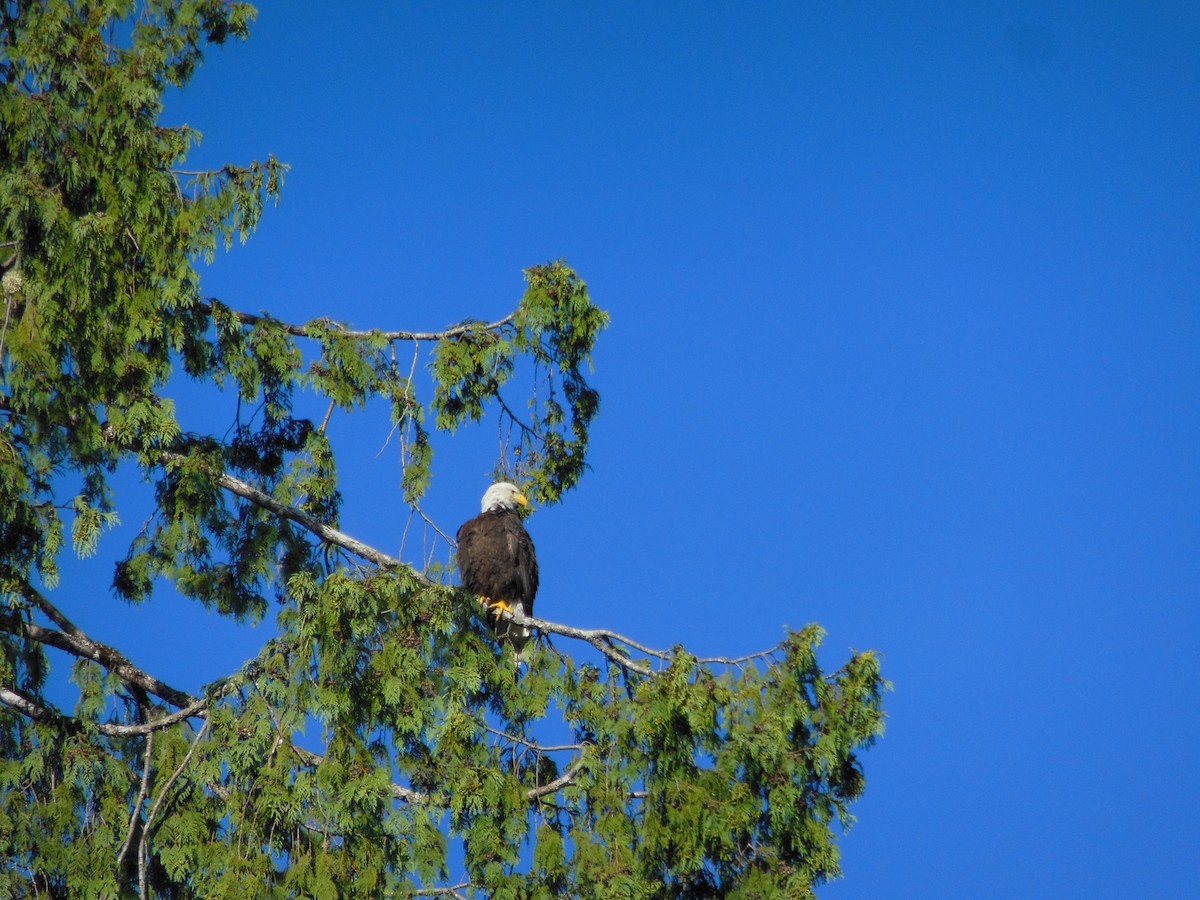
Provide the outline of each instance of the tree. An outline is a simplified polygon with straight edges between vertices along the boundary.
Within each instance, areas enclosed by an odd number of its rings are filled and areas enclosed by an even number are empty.
[[[305,413],[301,388],[347,411],[384,398],[403,446],[402,493],[415,509],[428,487],[433,446],[464,424],[495,415],[514,436],[497,469],[522,482],[541,504],[555,504],[580,480],[599,396],[588,380],[589,353],[608,318],[565,262],[531,266],[516,310],[499,322],[468,321],[439,333],[351,329],[328,318],[299,324],[245,313],[201,293],[197,264],[255,229],[265,204],[277,197],[287,168],[274,159],[190,174],[182,166],[196,133],[159,124],[164,91],[191,78],[207,45],[246,36],[253,9],[223,0],[8,0],[0,5],[0,259],[3,295],[0,386],[0,889],[12,896],[144,897],[355,896],[803,897],[839,871],[836,832],[865,785],[858,755],[881,732],[883,682],[875,654],[860,652],[831,674],[817,666],[818,626],[791,633],[771,651],[739,659],[698,659],[681,648],[656,651],[617,634],[529,618],[541,637],[518,673],[475,601],[449,585],[446,573],[405,563],[344,534],[333,445],[319,416]],[[93,554],[118,514],[117,475],[135,469],[154,487],[154,514],[114,568],[111,593],[135,605],[166,589],[243,623],[274,615],[277,632],[243,668],[206,685],[170,686],[75,626],[55,598],[63,553]],[[213,389],[233,420],[208,434],[185,432],[162,388],[181,373]],[[70,659],[77,695],[70,711],[47,690],[48,655]],[[428,348],[436,388],[425,398],[397,355],[415,345]],[[501,393],[523,373],[531,384],[529,412],[520,418]],[[298,737],[309,722],[319,722],[316,750]]]

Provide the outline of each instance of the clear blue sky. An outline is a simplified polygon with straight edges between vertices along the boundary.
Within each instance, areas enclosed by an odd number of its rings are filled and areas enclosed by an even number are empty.
[[[264,3],[251,42],[215,52],[166,116],[205,132],[195,163],[243,162],[272,152],[293,166],[283,197],[248,246],[216,261],[204,289],[236,307],[296,320],[331,314],[363,327],[435,329],[467,317],[499,318],[516,305],[524,266],[565,256],[613,318],[595,356],[602,401],[588,477],[565,502],[530,519],[544,571],[538,614],[575,625],[612,627],[650,644],[737,655],[775,644],[784,625],[824,624],[830,665],[856,648],[880,650],[894,687],[887,736],[864,758],[869,788],[843,846],[847,878],[822,890],[822,898],[1181,897],[1200,884],[1195,660],[1200,612],[1200,6],[1193,3],[370,3]],[[347,442],[345,530],[396,553],[404,519],[385,409],[331,423]],[[493,430],[440,456],[428,508],[449,529],[474,512],[496,455]],[[163,652],[167,675],[187,690],[236,668],[262,640],[261,630],[239,637],[200,612],[191,653]],[[79,618],[119,644],[124,642],[107,603]],[[156,599],[174,633],[182,613]],[[131,655],[153,668],[150,646]]]

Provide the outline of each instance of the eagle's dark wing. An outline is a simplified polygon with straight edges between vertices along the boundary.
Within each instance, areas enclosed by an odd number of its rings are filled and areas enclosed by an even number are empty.
[[[485,573],[485,559],[493,557],[494,553],[488,553],[488,539],[487,530],[482,522],[483,516],[479,516],[464,523],[457,532],[456,540],[458,545],[457,560],[463,587],[471,592],[486,597],[491,595],[484,591]]]
[[[533,616],[533,603],[538,587],[538,567],[533,543],[531,538],[518,517],[514,515],[515,526],[508,529],[506,534],[509,551],[516,564],[516,572],[519,583],[517,598],[521,603],[525,616]]]

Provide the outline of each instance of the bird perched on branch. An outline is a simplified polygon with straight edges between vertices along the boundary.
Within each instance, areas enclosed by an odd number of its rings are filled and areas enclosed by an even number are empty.
[[[501,610],[527,616],[533,616],[533,602],[538,586],[538,568],[533,541],[524,526],[517,508],[528,505],[528,500],[513,483],[499,482],[489,487],[482,498],[481,513],[463,524],[457,532],[458,566],[464,588],[475,595],[496,615],[494,626],[497,636],[511,645],[518,662],[531,633],[529,628],[498,617]]]

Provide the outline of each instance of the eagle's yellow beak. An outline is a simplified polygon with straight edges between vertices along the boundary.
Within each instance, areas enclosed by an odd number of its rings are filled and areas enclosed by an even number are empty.
[[[512,497],[513,501],[524,508],[529,505],[528,497],[521,493],[515,493]]]

